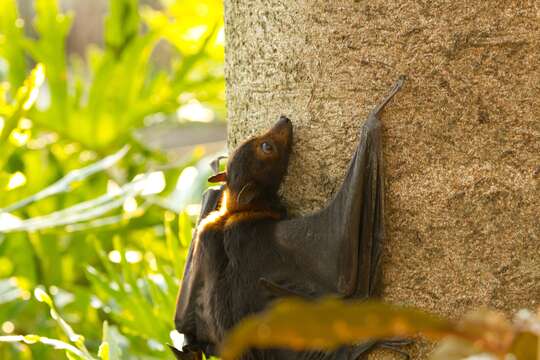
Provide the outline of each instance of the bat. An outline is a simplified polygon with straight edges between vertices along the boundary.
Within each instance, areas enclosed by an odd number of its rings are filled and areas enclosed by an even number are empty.
[[[226,332],[246,316],[263,310],[275,299],[287,296],[314,298],[329,295],[350,299],[365,299],[375,296],[380,273],[381,254],[384,237],[384,184],[381,139],[380,113],[403,85],[404,79],[402,75],[387,95],[370,113],[360,132],[360,138],[342,185],[331,201],[323,209],[306,216],[289,218],[277,192],[286,173],[292,145],[293,129],[291,121],[283,115],[267,133],[248,140],[238,147],[228,162],[226,171],[211,176],[208,181],[223,183],[219,188],[209,189],[203,196],[201,212],[187,258],[175,315],[175,328],[186,337],[183,349],[172,349],[178,359],[202,359],[202,355],[217,355],[217,349]],[[385,347],[404,353],[397,348],[409,342],[401,339],[382,339],[344,347],[330,352],[310,351],[295,352],[283,349],[252,349],[243,355],[242,359],[355,359],[377,347]]]

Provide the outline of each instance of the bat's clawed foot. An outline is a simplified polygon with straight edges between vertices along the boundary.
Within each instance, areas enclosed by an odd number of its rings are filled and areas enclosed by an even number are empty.
[[[410,360],[410,356],[408,352],[400,348],[412,344],[414,341],[410,339],[396,338],[394,339],[387,339],[378,341],[374,348],[381,348],[389,350],[397,353],[403,356],[404,360]]]
[[[406,77],[403,75],[401,75],[393,86],[389,93],[387,95],[379,105],[371,112],[370,116],[373,116],[377,117],[379,114],[385,107],[394,96],[402,87],[405,81]]]
[[[308,294],[305,294],[297,290],[291,289],[286,286],[280,285],[268,279],[264,278],[259,278],[259,285],[260,285],[272,294],[279,297],[296,297],[308,299],[312,297]]]

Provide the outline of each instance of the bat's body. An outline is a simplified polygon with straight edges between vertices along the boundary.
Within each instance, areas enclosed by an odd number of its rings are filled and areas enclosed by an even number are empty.
[[[204,196],[200,221],[190,249],[178,302],[175,322],[177,330],[186,336],[187,343],[181,351],[174,351],[179,359],[200,359],[202,353],[213,355],[227,331],[247,315],[261,311],[276,298],[286,296],[318,297],[331,294],[349,298],[366,298],[373,295],[378,276],[382,240],[384,236],[383,215],[383,181],[379,113],[402,85],[401,78],[386,99],[370,114],[361,132],[359,143],[342,186],[332,201],[320,211],[308,216],[289,219],[277,195],[277,191],[286,171],[292,140],[292,123],[282,116],[277,124],[265,134],[247,141],[236,150],[228,164],[227,172],[214,175],[210,180],[226,182],[220,189],[211,189]],[[384,345],[388,343],[376,341],[340,349],[331,353],[311,352],[295,352],[284,350],[254,350],[244,355],[243,359],[355,359],[378,344]]]

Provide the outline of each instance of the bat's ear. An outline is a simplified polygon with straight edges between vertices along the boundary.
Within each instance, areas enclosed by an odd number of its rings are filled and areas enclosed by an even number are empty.
[[[250,182],[245,185],[244,185],[240,191],[237,196],[237,204],[240,206],[246,205],[250,203],[257,195],[257,188],[255,184],[251,182]]]
[[[227,180],[227,173],[225,172],[220,172],[208,178],[208,182],[215,183],[222,182],[226,182]]]
[[[225,156],[218,156],[217,158],[211,161],[210,166],[215,174],[219,172],[220,162],[222,159],[226,159],[229,157]]]

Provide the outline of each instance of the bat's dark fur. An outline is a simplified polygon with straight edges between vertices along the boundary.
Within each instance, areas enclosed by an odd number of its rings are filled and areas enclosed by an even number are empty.
[[[201,359],[201,353],[216,355],[216,349],[227,331],[247,315],[261,311],[274,299],[287,295],[313,297],[334,294],[349,298],[366,298],[373,295],[379,271],[381,242],[384,236],[383,215],[383,185],[379,113],[403,83],[401,78],[390,94],[370,115],[363,128],[358,146],[341,189],[327,207],[309,216],[289,219],[277,193],[286,171],[292,140],[292,123],[284,116],[266,133],[245,142],[236,150],[228,163],[227,171],[213,176],[208,180],[226,182],[219,190],[211,190],[205,194],[200,221],[190,249],[178,302],[175,320],[177,330],[185,335],[187,342],[182,351],[174,350],[178,359]],[[330,353],[314,352],[294,352],[286,350],[253,350],[243,355],[243,359],[354,359],[378,345],[389,345],[389,341],[372,342],[346,347]]]

